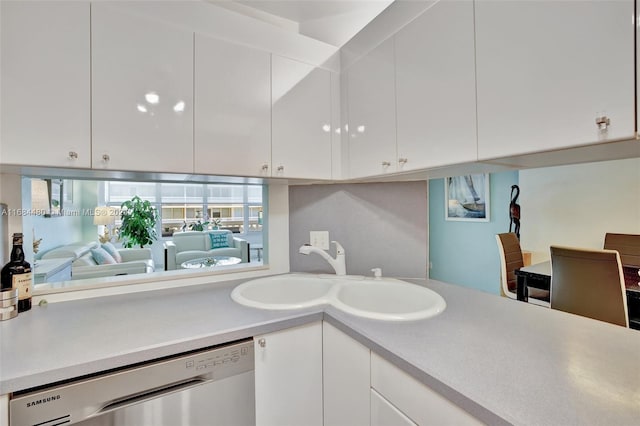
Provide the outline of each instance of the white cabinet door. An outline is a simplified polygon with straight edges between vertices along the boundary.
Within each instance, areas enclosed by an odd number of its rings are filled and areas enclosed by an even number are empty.
[[[0,426],[9,426],[9,396],[10,395],[6,394],[4,395],[0,395]]]
[[[390,38],[382,44],[359,60],[347,69],[348,111],[349,176],[352,178],[376,175],[397,171],[396,130],[394,39]]]
[[[475,161],[477,156],[475,85],[475,62],[472,0],[441,0],[396,34],[397,143],[399,170],[413,170]]]
[[[370,424],[370,350],[325,321],[323,327],[323,342],[324,420],[324,426],[364,426]]]
[[[271,425],[276,426],[289,425],[322,426],[322,322],[316,322],[311,324],[255,337],[256,423],[258,426]]]
[[[105,2],[97,2],[92,4],[92,92],[93,116],[92,167],[136,171],[193,172],[193,33],[156,21],[126,13],[126,3],[122,2],[115,6]]]
[[[331,179],[332,140],[331,135],[332,126],[331,113],[331,72],[283,57],[272,55],[272,97],[273,119],[272,154],[272,177],[282,177]]]
[[[91,123],[90,114],[90,7],[89,2],[79,1],[54,2],[48,1],[2,1],[1,6],[1,67],[0,76],[1,107],[0,163],[86,168],[90,166]]]
[[[478,0],[475,7],[476,30],[478,120],[478,148],[480,160],[630,137],[634,135],[634,0],[606,1],[522,1]],[[611,122],[606,131],[601,131],[596,124],[596,117],[607,116]]]
[[[370,426],[415,426],[416,424],[377,392],[371,388],[370,395],[371,402],[370,403],[371,419]]]
[[[269,53],[257,50],[196,34],[195,39],[195,146],[194,167],[196,173],[223,175],[258,176],[270,176],[271,150],[271,60]]]
[[[400,369],[373,352],[371,358],[371,387],[413,421],[421,425],[437,425],[441,426],[448,425],[456,426],[467,425],[481,425],[481,422],[462,409]]]

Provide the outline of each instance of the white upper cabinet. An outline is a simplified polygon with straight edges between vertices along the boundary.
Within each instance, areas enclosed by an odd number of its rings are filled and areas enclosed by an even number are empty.
[[[523,1],[477,0],[475,8],[477,56],[478,153],[480,160],[632,137],[635,131],[634,100],[634,0],[602,1]],[[600,126],[596,124],[596,118],[605,117]]]
[[[271,58],[269,53],[195,34],[195,148],[194,167],[196,173],[223,175],[258,176],[270,176],[271,150]]]
[[[1,111],[0,164],[20,164],[86,168],[90,166],[91,127],[90,116],[90,7],[89,2],[14,1],[1,1],[1,11]]]
[[[353,64],[347,70],[348,110],[347,137],[349,148],[349,177],[354,178],[381,174],[397,171],[396,130],[394,39],[390,38]]]
[[[119,3],[117,7],[105,2],[92,3],[92,104],[93,140],[92,167],[120,170],[176,172],[193,172],[193,34],[161,22],[126,13],[126,3]]]
[[[398,170],[410,170],[476,161],[477,157],[473,12],[473,0],[441,0],[396,34],[396,74]]]
[[[332,121],[331,72],[319,68],[272,54],[272,106],[273,122],[272,145],[272,177],[332,179]]]

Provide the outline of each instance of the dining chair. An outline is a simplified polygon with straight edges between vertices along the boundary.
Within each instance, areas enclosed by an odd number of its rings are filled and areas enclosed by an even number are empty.
[[[614,250],[618,251],[623,269],[624,278],[627,284],[633,284],[637,285],[640,281],[640,235],[632,234],[605,233],[604,249]]]
[[[552,267],[551,284],[551,308],[607,322],[625,327],[629,326],[625,286],[619,253],[614,250],[583,249],[570,247],[550,246]]]
[[[519,241],[515,233],[501,233],[496,235],[496,240],[500,254],[501,268],[501,295],[514,299],[517,299],[516,290],[517,284],[514,270],[524,267],[523,255]],[[549,291],[530,287],[528,290],[528,299],[529,303],[545,306],[549,307]]]

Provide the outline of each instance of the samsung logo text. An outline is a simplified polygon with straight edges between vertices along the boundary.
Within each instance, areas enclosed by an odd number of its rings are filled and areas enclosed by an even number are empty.
[[[58,394],[59,395],[54,395],[49,397],[43,398],[36,400],[28,402],[26,406],[28,407],[32,407],[44,404],[58,400],[62,397]]]

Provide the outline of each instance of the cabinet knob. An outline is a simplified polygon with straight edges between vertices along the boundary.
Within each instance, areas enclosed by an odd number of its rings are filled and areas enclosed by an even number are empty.
[[[387,161],[384,161],[380,164],[384,167],[388,167],[392,164],[391,163]]]
[[[269,166],[269,165],[265,163],[265,164],[262,165],[261,170],[266,172],[267,170],[268,172]]]
[[[600,131],[601,130],[606,130],[610,124],[610,119],[606,116],[599,116],[601,117],[596,117],[595,121]]]
[[[283,172],[284,170],[284,166],[280,165],[277,167],[277,171],[279,172]]]
[[[74,151],[69,151],[68,156],[69,159],[72,160],[77,160],[78,158],[78,153]]]
[[[401,165],[405,165],[408,161],[408,159],[406,158],[399,158],[398,161]]]
[[[107,154],[103,154],[102,157],[103,162],[105,162],[105,163],[110,161],[110,156]]]
[[[263,348],[266,347],[266,339],[264,338],[260,338],[258,341],[258,345]]]

